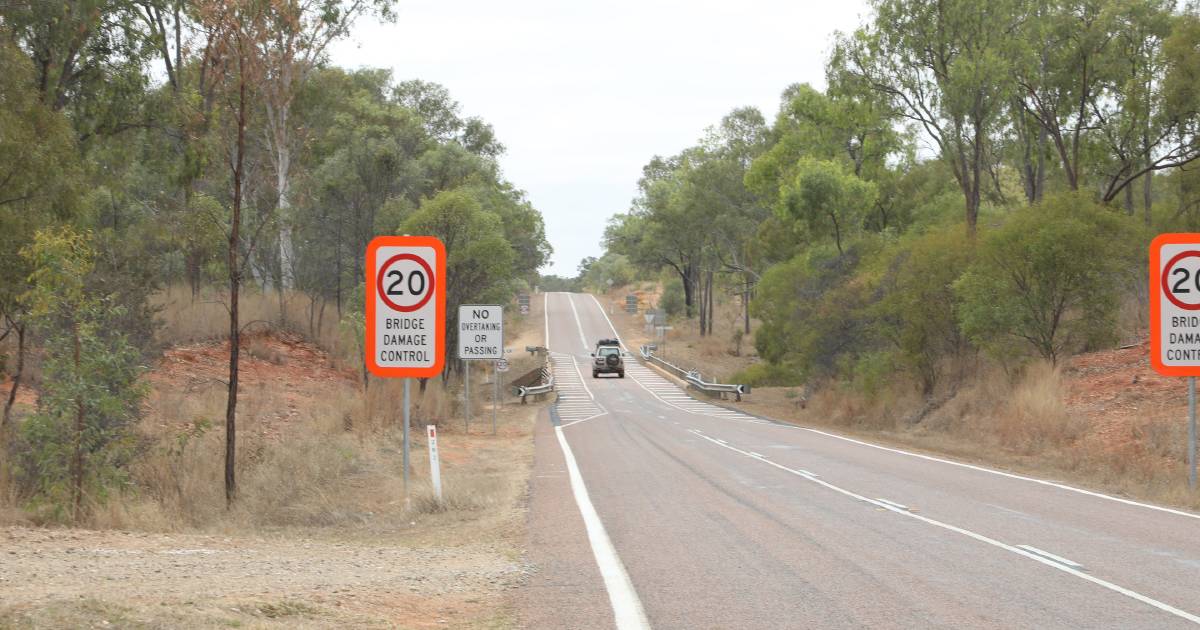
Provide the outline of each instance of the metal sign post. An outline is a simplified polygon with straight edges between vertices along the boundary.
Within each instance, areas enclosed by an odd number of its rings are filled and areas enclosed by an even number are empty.
[[[403,452],[402,457],[405,506],[409,505],[410,436],[410,379],[436,376],[441,370],[444,360],[446,274],[446,254],[444,245],[439,239],[429,236],[381,236],[373,239],[367,246],[365,272],[365,320],[364,359],[369,372],[380,378],[403,378]]]
[[[492,410],[493,430],[493,435],[497,435],[497,409],[499,393],[499,372],[497,369],[497,362],[493,362],[493,385],[494,385]]]
[[[1196,377],[1193,376],[1189,378],[1188,396],[1189,400],[1188,455],[1189,477],[1189,489],[1195,492],[1197,484],[1197,431],[1196,408]]]
[[[465,360],[464,360],[464,393],[465,415],[465,431],[469,436],[470,414],[470,362]]]
[[[402,431],[403,437],[403,479],[404,493],[407,509],[410,495],[409,488],[409,475],[410,465],[409,461],[410,445],[409,433],[410,427],[410,379],[403,379],[403,427]]]
[[[1200,233],[1161,234],[1150,243],[1149,285],[1150,289],[1151,364],[1156,371],[1163,375],[1188,377],[1188,472],[1189,488],[1195,492],[1197,488],[1196,376],[1200,375]]]

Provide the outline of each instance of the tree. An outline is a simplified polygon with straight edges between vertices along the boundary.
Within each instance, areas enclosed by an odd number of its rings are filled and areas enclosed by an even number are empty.
[[[68,119],[44,105],[34,87],[36,73],[33,65],[8,38],[0,36],[0,67],[6,69],[0,75],[0,97],[5,105],[0,108],[0,321],[5,331],[3,335],[15,334],[17,343],[15,372],[0,421],[0,432],[7,426],[24,371],[27,325],[24,319],[24,309],[18,298],[27,288],[26,280],[32,271],[28,259],[19,253],[32,242],[36,230],[71,217],[76,206],[77,186],[80,176],[75,140]]]
[[[279,240],[280,270],[280,291],[291,288],[294,283],[294,252],[289,193],[294,138],[291,117],[292,106],[298,91],[323,59],[329,44],[346,34],[355,19],[365,12],[374,10],[383,18],[390,18],[393,0],[257,0],[266,4],[262,9],[265,19],[262,33],[250,43],[256,47],[262,63],[261,87],[267,119],[267,136],[276,177],[277,208],[282,219]]]
[[[840,36],[830,63],[830,74],[836,81],[850,85],[862,85],[885,96],[898,115],[913,122],[936,144],[941,158],[949,164],[963,196],[968,234],[975,233],[984,185],[1002,115],[1013,92],[1012,78],[1017,46],[1015,34],[1021,18],[1018,0],[998,0],[981,4],[972,0],[876,0],[873,23],[849,36]]]
[[[447,377],[456,364],[449,356],[457,345],[457,308],[460,304],[505,302],[511,298],[512,267],[515,257],[512,246],[504,239],[501,218],[484,210],[478,200],[465,189],[439,192],[435,197],[423,201],[419,209],[399,226],[399,233],[431,235],[443,240],[447,253],[446,275],[453,280],[447,283],[446,359],[442,378]]]
[[[1048,197],[1042,203],[1016,210],[1003,226],[986,236],[977,258],[954,286],[961,329],[972,341],[999,356],[1011,352],[1010,341],[1022,341],[1047,360],[1055,363],[1067,350],[1096,347],[1112,337],[1120,287],[1131,280],[1141,254],[1136,250],[1137,229],[1129,220],[1079,194],[1062,194]]]
[[[844,253],[843,240],[861,227],[864,210],[873,204],[876,195],[875,186],[843,171],[837,163],[803,157],[798,163],[794,180],[783,188],[777,212],[781,217],[801,222],[812,237],[832,236],[839,255]]]
[[[138,381],[142,370],[138,351],[110,323],[121,311],[112,304],[112,296],[94,294],[92,276],[96,254],[87,235],[67,229],[38,232],[32,243],[21,252],[34,270],[30,278],[31,289],[22,296],[34,326],[46,340],[44,374],[36,413],[21,426],[22,437],[30,448],[22,454],[21,473],[36,489],[37,494],[51,503],[57,513],[68,512],[73,523],[79,523],[85,512],[85,500],[102,501],[108,487],[119,481],[132,449],[129,426],[136,417],[146,387]]]

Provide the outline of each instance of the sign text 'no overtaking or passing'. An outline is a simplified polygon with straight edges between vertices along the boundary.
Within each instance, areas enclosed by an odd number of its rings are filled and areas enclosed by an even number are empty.
[[[1165,375],[1176,376],[1200,376],[1200,234],[1162,234],[1152,241],[1150,249],[1150,291],[1151,363],[1155,370]]]
[[[383,377],[430,377],[439,374],[443,364],[445,328],[445,247],[439,239],[427,236],[383,236],[373,239],[368,246],[366,266],[365,360],[371,373]]]
[[[458,313],[458,358],[465,360],[497,360],[504,358],[503,317],[503,310],[501,305],[460,305]]]

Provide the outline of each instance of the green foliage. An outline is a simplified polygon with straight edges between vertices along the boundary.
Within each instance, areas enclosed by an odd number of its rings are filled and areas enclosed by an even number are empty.
[[[804,382],[802,375],[784,365],[776,363],[761,362],[752,365],[736,373],[730,377],[731,381],[736,383],[750,385],[754,387],[783,386],[794,386]]]
[[[782,218],[800,222],[805,226],[810,237],[816,239],[832,237],[839,253],[843,253],[843,242],[855,233],[861,225],[865,211],[874,203],[877,193],[874,185],[844,171],[837,163],[809,158],[801,158],[795,168],[795,177],[781,189],[780,205],[777,212]]]
[[[512,246],[504,237],[502,218],[493,213],[486,211],[468,188],[441,192],[432,198],[423,200],[420,207],[399,228],[400,233],[430,235],[440,238],[447,248],[446,276],[451,280],[447,282],[446,371],[457,363],[449,359],[457,343],[457,306],[461,304],[506,303],[513,292],[515,254]]]
[[[918,378],[926,395],[932,394],[940,375],[943,359],[963,354],[969,345],[958,327],[958,314],[953,285],[971,260],[971,245],[963,238],[964,228],[961,223],[952,223],[923,234],[910,236],[881,252],[875,263],[879,287],[884,295],[873,308],[877,330],[894,348],[897,363]]]
[[[860,260],[877,250],[878,242],[864,238],[840,253],[830,244],[815,247],[785,263],[772,266],[763,276],[750,309],[763,322],[755,336],[755,346],[760,356],[771,362],[784,365],[806,378],[835,377],[846,364],[844,358],[874,347],[877,342],[868,311],[873,295],[870,285],[854,274]]]
[[[625,255],[607,252],[600,258],[590,262],[580,279],[583,286],[589,289],[602,293],[613,287],[618,287],[628,285],[636,279],[637,271]]]
[[[1113,340],[1119,292],[1140,268],[1139,232],[1131,221],[1077,193],[1049,197],[1044,203],[1016,210],[1003,226],[985,235],[975,261],[953,287],[959,299],[958,314],[964,333],[974,342],[1000,356],[1013,353],[1013,342],[1025,344],[1049,361],[1057,361],[1067,351],[1098,347]]]
[[[685,307],[683,286],[677,277],[669,277],[663,284],[663,291],[658,303],[658,308],[662,309],[668,317],[676,317],[683,313]]]
[[[64,229],[38,232],[33,243],[22,252],[34,269],[29,290],[23,297],[36,331],[46,340],[42,385],[36,412],[21,425],[20,439],[27,448],[20,450],[19,475],[35,502],[46,504],[57,517],[68,516],[77,523],[87,504],[102,502],[110,489],[125,479],[125,468],[132,454],[133,436],[129,425],[136,419],[145,388],[138,380],[142,371],[139,352],[110,324],[122,313],[111,295],[95,292],[95,253],[89,235]]]

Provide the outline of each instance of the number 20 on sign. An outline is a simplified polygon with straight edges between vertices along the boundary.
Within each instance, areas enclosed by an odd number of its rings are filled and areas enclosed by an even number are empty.
[[[446,278],[445,273],[446,255],[443,243],[438,238],[427,236],[382,236],[374,239],[368,245],[366,258],[365,357],[369,371],[379,377],[431,377],[440,373],[444,360]]]

